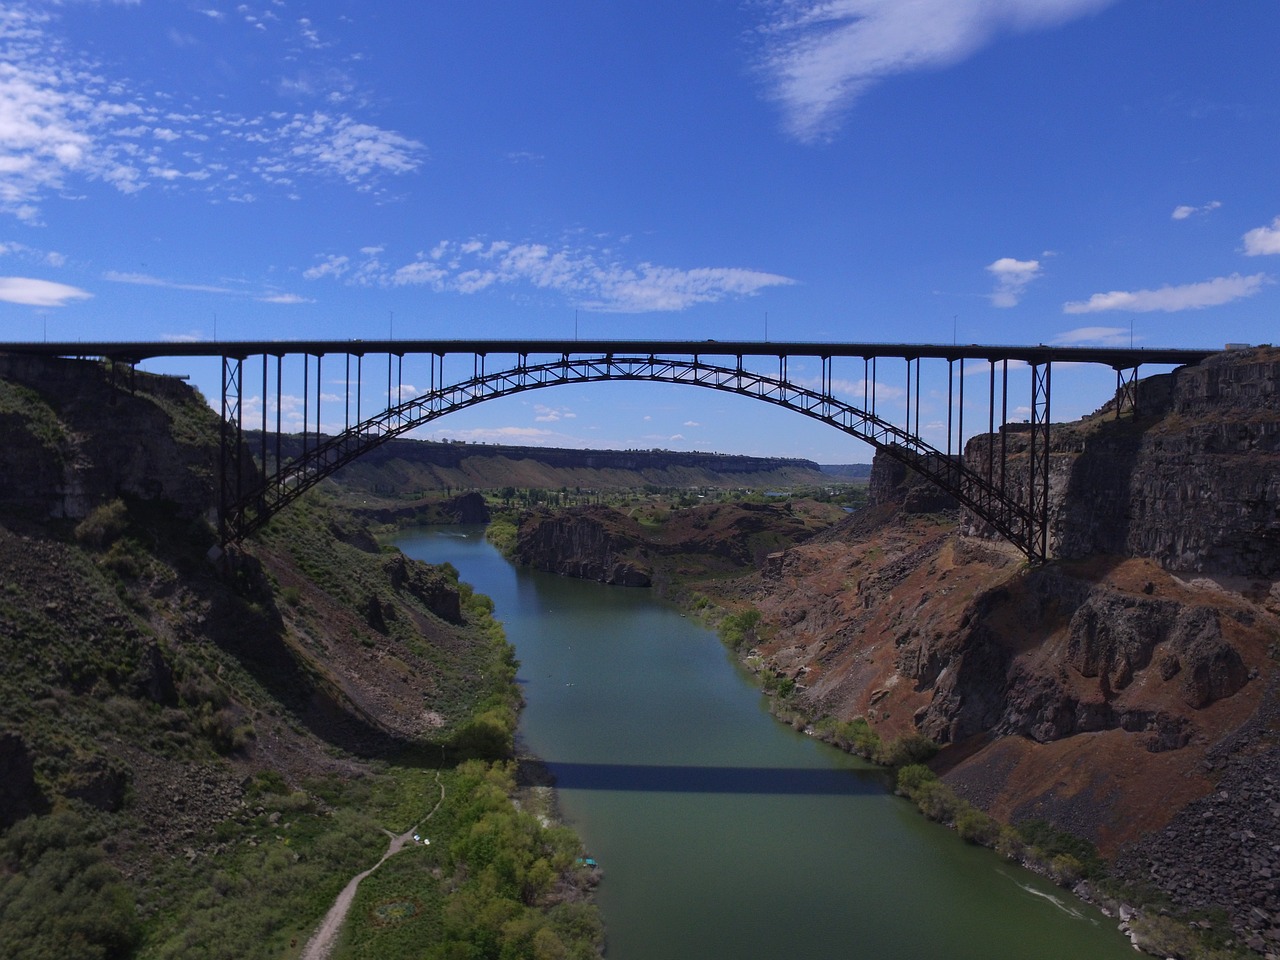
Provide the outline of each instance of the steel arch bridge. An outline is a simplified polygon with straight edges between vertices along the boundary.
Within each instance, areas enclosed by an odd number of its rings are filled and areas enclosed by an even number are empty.
[[[546,387],[607,381],[641,381],[701,387],[763,401],[830,425],[913,468],[979,516],[1035,564],[1048,559],[1050,418],[1053,362],[1104,365],[1116,371],[1116,413],[1136,409],[1139,365],[1196,363],[1215,352],[1207,350],[980,346],[893,344],[672,341],[387,341],[277,341],[164,343],[4,344],[0,351],[103,358],[115,369],[155,357],[220,358],[222,437],[219,471],[219,535],[224,546],[250,536],[284,507],[344,465],[389,440],[446,415],[492,400]],[[923,359],[936,374],[945,362],[947,448],[933,446],[921,436]],[[302,447],[300,455],[282,458],[284,359],[302,360]],[[976,456],[964,457],[965,381],[976,370],[986,372],[986,442]],[[321,431],[322,360],[336,355],[346,361],[337,380],[345,385],[342,430]],[[385,355],[388,406],[369,417],[362,416],[366,357]],[[877,362],[884,360],[905,364],[905,391],[891,391],[904,404],[890,416],[878,399]],[[1029,421],[1016,425],[1009,422],[1010,362],[1029,371]],[[405,356],[430,359],[430,388],[404,401],[403,363]],[[838,397],[835,360],[862,362],[861,397]],[[797,358],[818,359],[822,368],[817,379],[789,376],[788,361]],[[451,382],[444,374],[445,357],[470,357],[470,372]],[[256,374],[251,358],[261,358],[261,395],[249,398],[247,377]],[[269,418],[272,359],[274,363],[274,430]],[[511,358],[492,372],[485,369],[490,356]],[[259,426],[256,452],[245,435]],[[250,400],[261,406],[256,416],[245,411]],[[933,378],[930,389],[940,397],[940,378]],[[1010,445],[1011,431],[1026,436]],[[1026,464],[1009,470],[1015,457]]]
[[[1043,530],[1025,506],[1001,492],[988,477],[966,466],[960,458],[947,456],[918,437],[876,415],[818,391],[792,384],[776,377],[694,359],[606,356],[565,358],[476,375],[395,405],[315,445],[267,476],[261,488],[237,496],[228,515],[227,539],[238,540],[260,528],[273,514],[334,471],[387,440],[453,412],[490,400],[538,388],[605,381],[644,381],[705,387],[765,401],[823,422],[887,452],[916,469],[990,522],[1001,534],[1028,553]]]

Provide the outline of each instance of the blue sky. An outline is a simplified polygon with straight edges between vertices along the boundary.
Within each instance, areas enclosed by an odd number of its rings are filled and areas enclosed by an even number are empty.
[[[1280,308],[1280,4],[1258,1],[1126,0],[649,0],[643,3],[342,2],[179,0],[0,2],[0,340],[480,337],[712,338],[818,340],[1219,346],[1226,341],[1271,342]],[[493,402],[444,420],[425,434],[480,441],[692,449],[865,461],[867,451],[830,430],[761,405],[690,388],[608,385],[543,391],[536,399]],[[1054,404],[1064,416],[1098,407],[1115,378],[1106,370]],[[158,363],[216,394],[216,372],[187,361]],[[862,367],[837,372],[856,390]]]

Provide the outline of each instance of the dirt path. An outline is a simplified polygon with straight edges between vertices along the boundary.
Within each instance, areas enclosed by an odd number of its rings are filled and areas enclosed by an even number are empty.
[[[406,832],[398,836],[386,831],[391,839],[387,850],[374,866],[354,876],[339,894],[319,927],[306,944],[300,956],[300,960],[327,960],[337,939],[355,896],[358,887],[362,880],[374,872],[388,859],[413,841],[414,834],[418,832],[422,824],[429,820],[440,807],[445,797],[445,790],[438,770],[435,778],[441,794],[432,810]]]

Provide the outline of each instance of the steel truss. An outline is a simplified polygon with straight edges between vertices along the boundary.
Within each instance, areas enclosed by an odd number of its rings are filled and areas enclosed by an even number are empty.
[[[830,357],[822,357],[822,390],[813,390],[787,381],[786,356],[779,356],[777,377],[745,369],[740,355],[735,366],[707,363],[698,358],[645,355],[562,356],[546,362],[528,363],[529,353],[520,353],[514,367],[490,373],[484,372],[485,355],[476,353],[471,377],[452,384],[444,384],[443,353],[433,356],[430,391],[394,405],[369,418],[360,419],[357,387],[357,422],[333,437],[321,437],[319,413],[319,356],[315,357],[317,390],[314,444],[308,444],[309,428],[304,430],[301,456],[282,464],[279,451],[279,371],[277,355],[276,454],[273,464],[267,457],[267,357],[263,355],[262,474],[245,490],[242,454],[244,423],[241,403],[244,358],[223,357],[223,434],[220,533],[223,544],[237,542],[265,525],[271,516],[345,464],[394,437],[453,412],[493,399],[544,387],[604,381],[647,381],[704,387],[772,403],[830,425],[873,446],[917,471],[955,497],[1037,564],[1048,557],[1049,362],[1033,366],[1030,488],[1021,495],[1006,487],[1005,448],[1002,429],[999,471],[995,469],[994,438],[981,470],[970,469],[961,453],[952,454],[950,422],[946,453],[919,438],[920,384],[919,358],[908,359],[906,427],[897,426],[875,413],[874,357],[870,358],[870,393],[864,376],[864,410],[833,396]],[[991,363],[989,426],[994,427],[995,363]],[[388,358],[388,395],[400,400],[400,388],[392,392],[390,354]],[[304,424],[309,416],[304,385]],[[963,407],[963,365],[961,361],[961,411]],[[1004,404],[1007,409],[1007,361]]]

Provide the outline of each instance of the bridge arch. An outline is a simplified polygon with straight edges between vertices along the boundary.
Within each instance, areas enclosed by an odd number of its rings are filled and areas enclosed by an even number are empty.
[[[342,466],[387,441],[451,413],[492,400],[536,389],[603,381],[642,381],[702,387],[747,397],[782,407],[833,427],[910,466],[972,510],[1035,563],[1047,559],[1047,510],[1036,511],[1034,493],[1024,501],[988,473],[972,469],[961,456],[952,456],[937,449],[907,429],[823,391],[814,390],[787,379],[785,359],[780,356],[778,377],[744,368],[740,355],[733,366],[705,361],[698,355],[675,357],[652,354],[572,356],[566,353],[554,360],[530,363],[527,354],[519,354],[515,365],[495,372],[484,372],[482,353],[473,375],[398,403],[321,441],[287,463],[280,463],[243,489],[244,470],[225,471],[220,515],[223,543],[236,542],[265,525],[274,514]],[[236,476],[236,490],[228,491],[225,480],[230,473]],[[238,428],[232,442],[239,458],[241,439]],[[224,408],[224,423],[231,419]]]

